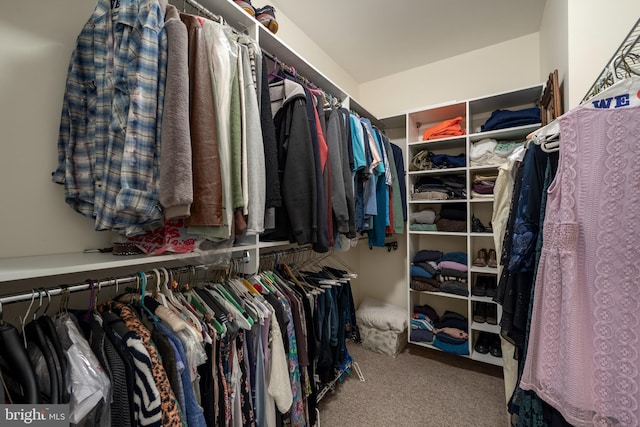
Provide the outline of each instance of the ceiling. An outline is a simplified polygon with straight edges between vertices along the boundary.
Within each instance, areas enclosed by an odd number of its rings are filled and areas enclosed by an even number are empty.
[[[272,4],[276,7],[276,19],[280,10],[360,84],[365,82],[444,59],[539,31],[546,0],[320,0],[278,0]]]

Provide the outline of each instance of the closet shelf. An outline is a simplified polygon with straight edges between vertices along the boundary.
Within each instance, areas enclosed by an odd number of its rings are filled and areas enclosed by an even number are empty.
[[[475,142],[483,139],[490,138],[498,140],[516,140],[520,139],[524,141],[525,136],[529,133],[541,127],[541,123],[516,127],[491,131],[475,133],[469,135],[470,142]]]
[[[410,288],[411,293],[418,294],[425,294],[439,296],[446,298],[449,298],[462,300],[466,301],[469,297],[444,292],[422,291],[418,291],[411,289]]]
[[[481,198],[469,199],[469,202],[476,203],[493,203],[494,201],[494,197],[490,197],[492,198]]]
[[[497,275],[497,268],[485,267],[480,267],[474,266],[469,270],[473,273],[477,273],[490,274]]]
[[[455,136],[457,137],[441,138],[430,140],[421,140],[407,143],[409,147],[423,146],[427,146],[430,148],[439,148],[439,146],[450,147],[456,145],[456,142],[460,143],[460,146],[463,147],[466,141],[466,136]]]
[[[441,200],[439,199],[436,199],[432,200],[409,200],[409,203],[414,204],[439,204],[458,203],[464,203],[468,200],[464,199],[445,199]]]
[[[493,356],[489,354],[482,354],[475,351],[473,351],[471,355],[471,359],[474,360],[479,361],[490,364],[501,366],[503,365],[502,358],[498,358]]]
[[[187,253],[149,256],[145,255],[123,256],[117,256],[110,253],[73,253],[18,257],[0,259],[0,283],[27,279],[112,269],[116,268],[138,266],[179,261],[200,260],[208,257],[236,251],[242,251],[255,248],[255,245],[240,245],[231,249],[227,248]]]
[[[467,167],[457,167],[455,168],[436,169],[417,171],[411,171],[407,174],[412,175],[439,175],[466,172]]]
[[[486,323],[479,323],[474,321],[471,326],[471,330],[482,331],[497,334],[499,334],[501,329],[499,325],[493,325]]]
[[[495,303],[492,297],[484,297],[471,295],[470,298],[470,300],[476,302],[480,302]]]
[[[420,235],[427,235],[446,236],[466,236],[466,232],[455,232],[435,231],[411,231],[411,234]]]
[[[493,237],[493,233],[487,232],[473,232],[468,234],[472,237]]]
[[[469,169],[471,171],[478,171],[493,170],[497,169],[500,165],[479,165],[475,166],[470,166]]]

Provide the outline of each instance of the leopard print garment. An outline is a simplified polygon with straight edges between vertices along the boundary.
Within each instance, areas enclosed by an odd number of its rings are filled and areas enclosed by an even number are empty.
[[[128,329],[135,332],[142,340],[151,358],[153,376],[161,397],[162,415],[162,425],[168,427],[177,427],[186,425],[181,418],[176,398],[173,392],[157,351],[151,340],[151,334],[147,328],[141,323],[131,308],[119,302],[114,302],[113,308],[120,316],[124,321]]]

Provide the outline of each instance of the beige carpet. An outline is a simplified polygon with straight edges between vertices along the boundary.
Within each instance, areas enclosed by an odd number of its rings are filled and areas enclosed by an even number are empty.
[[[508,425],[504,397],[504,388],[502,376],[502,368],[437,351],[409,345],[395,358],[379,354],[359,345],[349,343],[348,348],[354,360],[359,364],[366,382],[361,382],[354,371],[320,402],[320,427],[350,426],[385,427],[391,426],[412,427],[483,427],[500,427]]]

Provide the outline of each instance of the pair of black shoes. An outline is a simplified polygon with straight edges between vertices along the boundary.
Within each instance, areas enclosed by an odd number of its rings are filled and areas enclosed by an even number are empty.
[[[474,302],[473,321],[479,323],[487,323],[493,325],[497,325],[497,305],[493,303],[481,302]]]
[[[490,354],[495,357],[500,358],[502,357],[501,343],[498,335],[496,334],[480,331],[478,337],[474,346],[475,351],[481,354]]]
[[[496,296],[497,286],[497,276],[477,276],[475,284],[472,290],[472,296],[488,297],[492,298]]]

